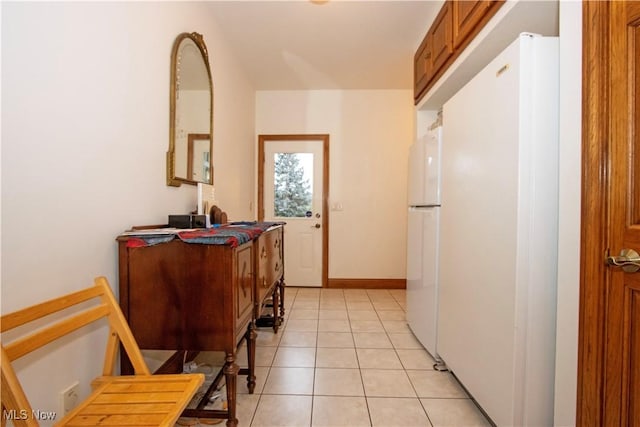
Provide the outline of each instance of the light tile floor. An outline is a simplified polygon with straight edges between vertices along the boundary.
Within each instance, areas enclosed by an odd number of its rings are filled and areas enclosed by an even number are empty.
[[[434,361],[412,334],[405,321],[405,290],[371,290],[287,288],[285,296],[286,313],[283,326],[276,335],[270,328],[258,329],[256,364],[257,385],[254,395],[247,394],[244,377],[239,377],[238,416],[240,426],[290,426],[294,427],[317,426],[405,426],[491,426],[451,374],[433,370]],[[246,368],[246,350],[243,344],[238,354],[238,365]],[[212,356],[204,354],[202,360]]]

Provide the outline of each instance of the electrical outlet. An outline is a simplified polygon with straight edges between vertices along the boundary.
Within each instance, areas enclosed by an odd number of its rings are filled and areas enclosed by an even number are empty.
[[[63,390],[59,393],[60,399],[60,404],[62,411],[62,415],[66,414],[74,408],[77,404],[79,399],[78,392],[79,382],[77,381],[71,385]]]
[[[183,368],[183,373],[191,373],[195,372],[198,368],[198,364],[194,361],[189,361],[191,362],[184,363]]]

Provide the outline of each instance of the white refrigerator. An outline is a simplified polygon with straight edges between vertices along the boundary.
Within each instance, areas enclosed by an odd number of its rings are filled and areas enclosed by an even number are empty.
[[[438,257],[440,206],[440,158],[442,135],[442,128],[437,121],[430,128],[427,134],[412,145],[409,153],[408,204],[407,267],[407,321],[411,330],[427,351],[437,360],[439,359],[437,351],[438,279]]]
[[[553,426],[558,199],[558,38],[522,34],[443,106],[445,144],[442,153],[442,195],[440,263],[440,305],[438,321],[438,352],[446,364],[497,426]]]

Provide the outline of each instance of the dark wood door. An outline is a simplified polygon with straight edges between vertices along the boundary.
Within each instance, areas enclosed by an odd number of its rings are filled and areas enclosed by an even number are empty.
[[[640,426],[640,272],[625,272],[619,267],[606,265],[605,256],[618,256],[623,248],[640,251],[640,1],[612,2],[584,2],[583,123],[584,139],[582,259],[578,409],[578,426]]]
[[[624,247],[640,251],[640,2],[612,2],[611,27],[611,109],[610,113],[611,127],[611,231],[611,243],[608,249],[616,256]],[[605,390],[611,391],[605,400],[605,425],[629,425],[640,426],[640,392],[638,385],[640,381],[640,341],[638,331],[640,327],[640,272],[626,273],[620,268],[611,268],[611,284],[607,290],[608,299],[606,333],[608,343],[605,352]]]

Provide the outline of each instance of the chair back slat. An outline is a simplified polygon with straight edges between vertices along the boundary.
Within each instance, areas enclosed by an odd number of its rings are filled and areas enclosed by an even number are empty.
[[[5,346],[6,353],[10,361],[15,360],[41,347],[108,315],[111,311],[110,307],[105,304],[100,305],[86,310],[73,316],[60,321],[51,326],[42,329],[30,335],[10,343]]]
[[[67,309],[83,302],[102,295],[104,291],[101,287],[92,286],[92,287],[63,296],[20,310],[4,315],[0,319],[0,332],[5,332],[33,321],[57,312]]]

